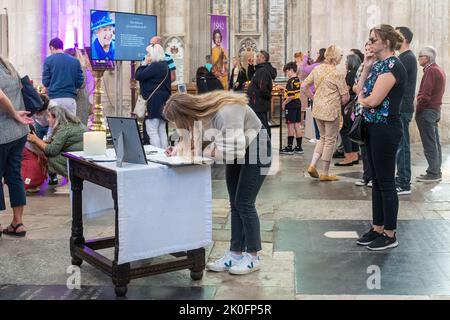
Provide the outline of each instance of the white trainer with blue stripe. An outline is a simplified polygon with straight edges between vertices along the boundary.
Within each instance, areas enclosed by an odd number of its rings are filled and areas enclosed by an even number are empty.
[[[237,259],[233,256],[231,252],[227,252],[222,258],[214,262],[208,263],[206,267],[207,271],[218,272],[223,272],[228,271],[234,266],[239,264],[241,259]]]
[[[260,258],[257,256],[253,256],[247,253],[245,253],[243,259],[236,265],[230,268],[229,273],[233,275],[246,275],[260,270]]]

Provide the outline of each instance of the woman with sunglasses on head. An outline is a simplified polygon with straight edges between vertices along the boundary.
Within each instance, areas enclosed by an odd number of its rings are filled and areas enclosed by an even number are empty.
[[[363,89],[360,93],[358,102],[363,108],[364,121],[367,128],[367,137],[366,144],[369,163],[371,167],[373,176],[373,228],[357,241],[358,245],[364,246],[373,251],[380,251],[397,247],[398,243],[396,235],[399,201],[396,189],[395,178],[396,156],[402,135],[402,125],[400,119],[400,104],[404,94],[407,77],[406,69],[401,62],[395,55],[396,44],[403,42],[402,36],[390,25],[382,25],[370,30],[370,52],[366,56],[364,62],[364,69],[360,79]]]

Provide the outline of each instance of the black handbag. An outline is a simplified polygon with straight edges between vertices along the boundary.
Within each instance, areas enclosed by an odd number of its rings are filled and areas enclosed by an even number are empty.
[[[34,87],[29,77],[27,76],[24,77],[20,79],[21,85],[22,94],[25,106],[26,111],[30,112],[30,116],[38,112],[43,108],[44,104],[39,94]]]
[[[357,97],[356,99],[351,99],[348,104],[344,107],[343,108],[343,127],[346,128],[350,129],[353,123],[354,119],[355,109],[357,101]]]
[[[365,124],[364,119],[362,115],[358,115],[355,120],[350,131],[348,136],[351,141],[358,144],[363,145],[366,143],[367,135],[367,128]]]

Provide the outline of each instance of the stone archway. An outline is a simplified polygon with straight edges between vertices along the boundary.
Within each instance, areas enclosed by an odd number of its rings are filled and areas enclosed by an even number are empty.
[[[254,55],[258,52],[258,47],[257,43],[254,39],[250,38],[245,38],[240,42],[239,49],[239,56],[241,60],[243,67],[247,69],[248,67],[248,60],[251,56],[253,59]]]

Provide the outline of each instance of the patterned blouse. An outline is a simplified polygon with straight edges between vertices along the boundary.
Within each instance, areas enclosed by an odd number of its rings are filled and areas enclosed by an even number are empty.
[[[340,117],[341,113],[342,97],[349,93],[345,79],[345,75],[338,71],[335,67],[328,64],[323,64],[313,70],[313,71],[302,84],[302,87],[310,88],[308,87],[313,84],[316,88],[316,92],[314,96],[313,117],[319,120],[328,121],[334,121]]]
[[[384,74],[388,73],[392,73],[396,80],[396,83],[384,100],[381,105],[375,108],[364,108],[363,115],[366,123],[381,124],[388,124],[388,118],[400,114],[400,104],[404,94],[405,86],[407,79],[407,73],[405,68],[401,62],[397,57],[391,57],[381,61],[375,62],[364,86],[363,91],[366,98],[370,96],[379,77]]]

